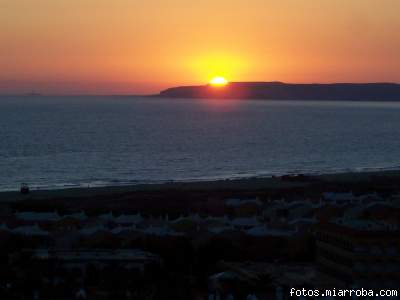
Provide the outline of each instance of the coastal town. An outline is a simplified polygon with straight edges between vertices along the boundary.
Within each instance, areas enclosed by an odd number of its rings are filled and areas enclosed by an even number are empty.
[[[293,288],[319,289],[360,287],[375,289],[396,289],[400,280],[400,193],[391,185],[374,190],[317,190],[301,183],[311,179],[282,177],[276,180],[293,184],[292,188],[248,191],[198,192],[193,191],[157,192],[157,199],[149,198],[150,192],[126,195],[107,196],[107,201],[98,197],[81,201],[77,199],[45,200],[32,199],[29,194],[14,202],[1,201],[0,212],[1,260],[0,299],[247,299],[290,299],[289,290]],[[164,202],[163,210],[158,206]]]

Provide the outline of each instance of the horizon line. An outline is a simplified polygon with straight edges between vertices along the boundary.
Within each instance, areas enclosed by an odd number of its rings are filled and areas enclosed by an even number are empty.
[[[22,97],[26,97],[59,96],[77,97],[81,96],[104,97],[109,97],[113,96],[120,97],[154,97],[158,96],[161,92],[167,89],[181,87],[199,87],[211,85],[208,83],[204,84],[190,85],[175,85],[154,93],[138,94],[132,93],[66,93],[49,93],[37,91],[12,93],[0,93],[0,97],[15,96]],[[323,82],[325,83],[317,82],[309,82],[305,83],[276,81],[228,81],[228,84],[247,83],[275,83],[291,85],[324,85],[347,84],[362,84],[366,85],[371,84],[387,84],[400,85],[400,82],[388,81],[379,81],[357,82]]]

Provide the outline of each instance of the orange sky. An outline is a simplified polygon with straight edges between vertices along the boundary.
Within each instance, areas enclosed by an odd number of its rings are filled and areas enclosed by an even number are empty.
[[[221,75],[233,81],[334,82],[350,82],[383,81],[400,82],[400,1],[392,0],[195,0],[0,0],[0,93],[38,91],[45,93],[69,94],[74,93],[151,93],[172,85],[205,84],[212,76]]]

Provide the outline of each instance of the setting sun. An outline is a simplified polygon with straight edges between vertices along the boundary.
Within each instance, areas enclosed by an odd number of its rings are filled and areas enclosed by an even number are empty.
[[[225,86],[228,82],[224,77],[218,76],[211,79],[209,83],[214,86]]]

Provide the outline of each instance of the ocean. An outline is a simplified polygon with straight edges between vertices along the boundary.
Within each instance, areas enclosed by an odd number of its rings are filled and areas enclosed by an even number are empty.
[[[0,190],[17,190],[22,182],[26,182],[34,189],[118,185],[172,181],[203,180],[278,175],[292,173],[322,173],[395,169],[400,169],[400,102],[366,102],[294,101],[161,99],[157,98],[110,96],[1,96],[0,101]]]

